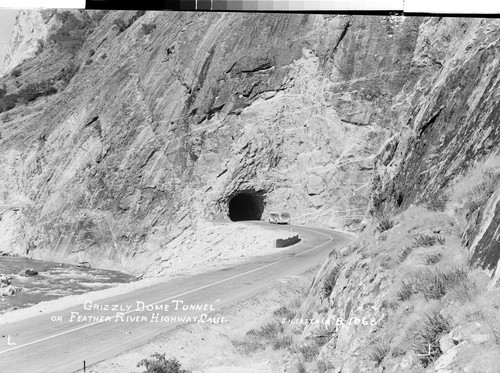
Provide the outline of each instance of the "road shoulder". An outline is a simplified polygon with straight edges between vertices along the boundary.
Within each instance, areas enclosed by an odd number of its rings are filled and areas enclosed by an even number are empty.
[[[166,358],[175,358],[181,363],[183,368],[198,372],[214,373],[231,372],[237,373],[254,372],[280,372],[287,367],[293,367],[298,363],[296,351],[300,348],[300,336],[303,326],[289,323],[290,316],[297,312],[306,296],[318,268],[316,267],[299,276],[292,276],[281,279],[280,284],[242,302],[218,312],[216,316],[224,317],[228,322],[223,324],[195,323],[181,325],[174,330],[161,335],[144,345],[127,351],[113,358],[99,363],[89,368],[88,372],[96,373],[103,372],[117,372],[126,373],[138,372],[137,363],[155,353],[165,354]],[[270,325],[277,325],[276,331],[263,332]]]

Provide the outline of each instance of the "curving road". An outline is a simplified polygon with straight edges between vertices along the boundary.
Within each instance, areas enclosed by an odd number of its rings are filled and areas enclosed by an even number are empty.
[[[279,279],[293,275],[298,275],[324,262],[329,252],[348,243],[352,237],[348,234],[325,229],[293,226],[293,230],[299,233],[303,241],[277,254],[253,258],[237,266],[168,281],[94,303],[87,303],[58,312],[38,316],[6,325],[0,325],[0,373],[44,372],[53,373],[83,372],[83,361],[88,366],[145,343],[151,339],[174,328],[184,322],[197,321],[217,323],[227,321],[216,314],[219,310],[233,305],[277,284]],[[290,230],[290,226],[274,226],[278,229]],[[253,224],[267,224],[260,221]],[[179,320],[172,317],[187,318]]]

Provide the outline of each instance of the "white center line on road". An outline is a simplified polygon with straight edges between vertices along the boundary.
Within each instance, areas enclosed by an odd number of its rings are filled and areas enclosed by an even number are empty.
[[[152,303],[149,304],[154,305],[161,303],[193,293],[221,283],[223,283],[234,279],[257,271],[282,262],[293,259],[292,257],[288,257],[272,263],[270,263],[262,266],[219,281],[214,282],[198,288]],[[5,353],[25,347],[61,336],[104,322],[105,321],[99,321],[88,324],[66,331],[48,336],[31,342],[16,346],[6,350],[0,351],[0,355]],[[322,244],[316,246],[299,254],[304,254],[318,249],[330,243],[333,239],[333,237],[327,234],[301,227],[303,229],[318,234],[318,233],[328,237],[328,241]],[[136,309],[120,314],[124,315],[138,311]]]

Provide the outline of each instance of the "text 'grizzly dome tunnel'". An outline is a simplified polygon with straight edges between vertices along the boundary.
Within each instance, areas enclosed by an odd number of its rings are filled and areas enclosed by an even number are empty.
[[[261,193],[253,191],[249,191],[247,192],[242,192],[235,195],[229,200],[229,217],[231,221],[254,220],[260,220],[262,216],[264,209],[264,199]]]

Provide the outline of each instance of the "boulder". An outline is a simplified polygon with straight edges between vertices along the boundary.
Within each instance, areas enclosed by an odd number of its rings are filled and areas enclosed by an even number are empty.
[[[12,296],[16,294],[14,293],[21,291],[21,288],[13,285],[10,285],[6,287],[1,289],[1,295],[4,296]]]
[[[441,373],[446,373],[453,372],[454,366],[453,366],[456,358],[459,353],[460,349],[460,347],[456,346],[454,347],[449,349],[442,355],[438,359],[435,364],[435,371]]]
[[[32,276],[36,276],[38,275],[38,271],[34,269],[24,269],[26,270],[22,270],[19,274],[21,276],[29,277]]]
[[[3,288],[9,286],[11,283],[11,277],[6,275],[0,275],[0,288]]]
[[[460,343],[464,341],[468,341],[474,344],[482,344],[482,343],[494,341],[496,337],[492,331],[491,328],[476,321],[458,327],[453,330],[450,334],[451,339],[455,345]]]
[[[457,345],[460,342],[454,342],[456,341],[452,339],[450,333],[449,333],[440,338],[439,342],[441,350],[442,350],[444,354],[446,352]]]

